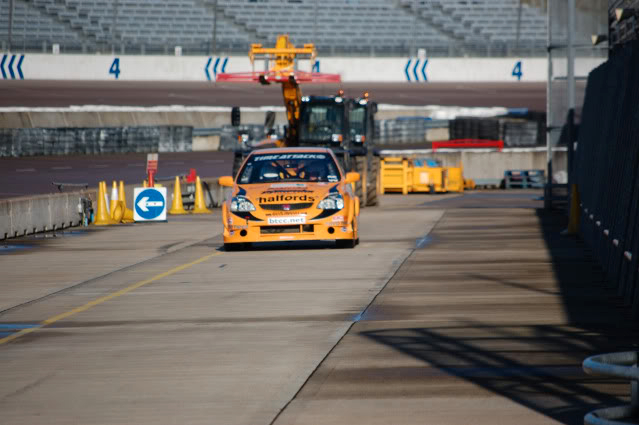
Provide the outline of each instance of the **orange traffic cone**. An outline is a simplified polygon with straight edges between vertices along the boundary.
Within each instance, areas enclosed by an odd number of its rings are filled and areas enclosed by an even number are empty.
[[[175,179],[172,206],[168,213],[172,215],[180,215],[187,214],[187,212],[184,208],[183,203],[181,191],[181,186],[180,181],[178,176],[175,177]]]
[[[109,205],[109,213],[113,219],[115,210],[117,206],[119,198],[118,197],[118,190],[116,181],[112,181],[112,187]]]
[[[113,224],[111,219],[107,211],[106,198],[106,182],[100,182],[98,191],[97,208],[96,213],[94,219],[94,225],[99,226],[105,226]]]
[[[192,211],[193,214],[209,214],[212,212],[206,207],[200,178],[199,175],[196,179],[196,187],[194,204],[194,208]]]
[[[116,201],[112,209],[111,216],[111,217],[115,223],[121,223],[124,215],[124,207],[122,201]]]
[[[119,183],[119,188],[118,199],[122,204],[123,208],[123,212],[122,223],[130,223],[134,222],[134,214],[133,210],[127,208],[126,202],[126,198],[124,186],[124,183],[121,179]]]

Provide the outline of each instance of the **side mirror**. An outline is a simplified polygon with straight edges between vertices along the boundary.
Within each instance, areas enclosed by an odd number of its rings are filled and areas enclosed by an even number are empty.
[[[234,183],[233,177],[229,176],[218,177],[218,183],[220,186],[227,187],[233,187]]]
[[[346,180],[345,178],[346,183],[354,183],[360,180],[360,174],[356,172],[348,172],[346,175]]]

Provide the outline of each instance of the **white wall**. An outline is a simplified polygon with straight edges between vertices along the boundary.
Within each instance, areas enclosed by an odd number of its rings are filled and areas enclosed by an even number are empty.
[[[205,70],[209,57],[179,56],[138,56],[26,54],[22,64],[24,79],[64,80],[115,80],[115,74],[109,72],[112,68],[115,58],[119,59],[119,80],[128,81],[207,81]],[[513,72],[517,63],[521,62],[521,81],[547,81],[547,60],[542,58],[430,58],[425,70],[428,81],[435,82],[506,82],[519,81]],[[409,58],[320,58],[320,72],[340,74],[343,82],[403,82],[407,80],[405,70]],[[251,71],[250,61],[244,56],[233,56],[228,58],[226,72],[244,72]],[[595,66],[603,61],[599,59],[578,61],[576,75],[585,75]],[[409,68],[410,80],[414,80],[414,66],[417,60],[413,58]],[[419,80],[423,81],[422,71],[423,59],[420,59],[417,69]],[[212,79],[215,56],[208,69]],[[220,73],[224,58],[221,58],[217,68]],[[14,71],[17,76],[16,67],[18,60],[14,61]],[[8,78],[11,74],[5,69]]]

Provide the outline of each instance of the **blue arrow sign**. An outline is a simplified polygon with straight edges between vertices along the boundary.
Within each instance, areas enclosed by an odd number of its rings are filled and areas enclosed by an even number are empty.
[[[153,220],[166,220],[166,205],[165,196],[166,188],[147,188],[137,193],[134,203],[136,215],[142,220],[135,219],[136,221]]]
[[[428,63],[428,59],[424,59],[424,63],[421,69],[421,73],[423,77],[423,81],[425,82],[428,81],[427,76],[425,70]]]
[[[420,59],[417,59],[414,66],[413,70],[413,74],[415,78],[415,81],[419,82],[419,77],[417,73],[417,70],[420,63]]]
[[[15,55],[12,55],[11,59],[8,66],[9,72],[11,76],[11,79],[15,79],[15,75],[13,69],[13,64],[15,59]]]
[[[222,59],[221,57],[216,57],[214,62],[213,57],[209,57],[204,68],[204,70],[207,80],[210,81],[213,79],[209,70],[211,69],[213,74],[213,78],[216,79],[218,72],[218,68]],[[226,72],[226,67],[229,59],[227,56],[222,62],[221,72],[223,73]]]
[[[3,79],[7,79],[7,75],[5,71],[4,67],[7,57],[6,53],[4,56],[3,54],[2,60],[0,63],[0,68],[3,78]]]
[[[210,80],[211,82],[211,77],[209,72],[209,68],[211,64],[213,58],[209,57],[207,62],[204,68],[205,74],[209,82]]]
[[[429,81],[426,74],[426,67],[428,63],[428,59],[424,59],[421,68],[420,67],[422,60],[418,58],[413,59],[409,58],[404,70],[404,72],[407,81],[411,81],[420,82],[420,72],[421,76],[423,82]],[[412,71],[413,79],[411,79],[411,67]]]
[[[411,81],[409,72],[409,68],[411,64],[412,60],[413,59],[408,59],[408,61],[405,68],[405,73],[407,81]]]
[[[23,80],[24,78],[24,76],[21,68],[24,60],[24,55],[21,55],[17,65],[17,69],[20,79]]]
[[[18,55],[12,55],[7,65],[7,69],[9,73],[9,77],[5,69],[5,65],[10,55],[4,54],[0,63],[0,69],[3,79],[16,79],[16,74],[14,71],[14,64]],[[22,64],[24,60],[24,55],[20,55],[15,69],[17,72],[18,77],[22,80],[24,79],[24,75],[22,71]]]
[[[216,80],[217,77],[217,73],[218,73],[217,69],[219,65],[220,60],[219,56],[217,59],[216,57],[215,63],[213,68],[213,72]]]

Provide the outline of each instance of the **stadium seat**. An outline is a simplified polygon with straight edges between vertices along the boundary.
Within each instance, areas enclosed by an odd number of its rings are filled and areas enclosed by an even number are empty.
[[[503,46],[519,44],[543,55],[546,39],[546,23],[543,11],[529,2],[523,4],[519,16],[519,0],[401,0],[395,3],[384,0],[262,0],[217,0],[218,14],[214,16],[214,0],[121,0],[117,3],[104,0],[25,0],[14,5],[14,33],[19,37],[21,25],[30,28],[24,32],[24,46],[41,49],[42,44],[67,39],[74,46],[82,44],[98,49],[101,43],[122,44],[138,50],[143,43],[148,51],[172,51],[172,44],[185,45],[198,42],[202,50],[209,49],[215,20],[219,48],[230,49],[235,53],[245,53],[250,43],[274,44],[279,34],[288,33],[295,44],[315,42],[320,52],[364,53],[373,51],[377,54],[408,54],[408,47],[425,48],[429,55],[449,55],[451,46],[467,55],[483,55],[488,51],[499,52]],[[8,28],[8,13],[0,15],[0,28]],[[0,0],[0,9],[6,10],[10,0]],[[165,34],[169,27],[171,34]]]

